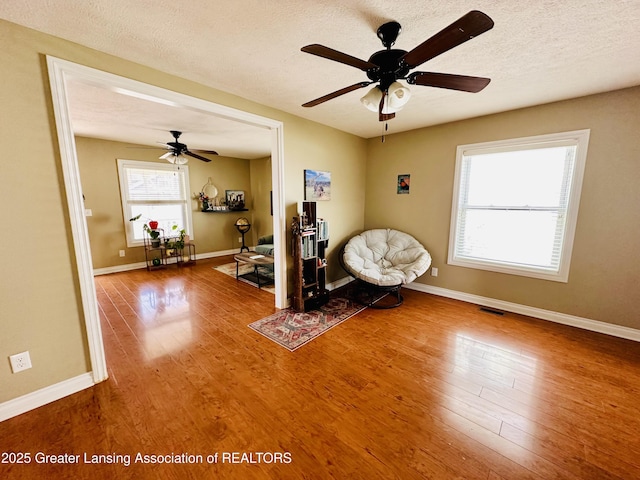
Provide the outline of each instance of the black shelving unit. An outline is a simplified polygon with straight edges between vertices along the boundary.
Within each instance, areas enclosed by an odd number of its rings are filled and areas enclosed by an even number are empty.
[[[302,215],[294,217],[292,225],[292,253],[294,260],[294,289],[292,299],[292,307],[297,311],[308,311],[319,307],[327,302],[329,298],[329,293],[326,287],[327,270],[326,259],[326,253],[329,239],[327,222],[316,217],[316,202],[304,202]]]

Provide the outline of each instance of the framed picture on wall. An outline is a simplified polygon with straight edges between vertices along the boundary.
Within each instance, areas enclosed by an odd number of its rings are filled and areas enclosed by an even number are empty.
[[[410,174],[400,174],[402,175],[398,175],[397,190],[397,194],[409,194],[410,188]]]
[[[304,169],[304,179],[305,193],[304,197],[305,201],[322,201],[331,199],[331,172]]]
[[[245,208],[245,192],[241,190],[226,190],[225,195],[226,203],[230,210],[241,210]]]

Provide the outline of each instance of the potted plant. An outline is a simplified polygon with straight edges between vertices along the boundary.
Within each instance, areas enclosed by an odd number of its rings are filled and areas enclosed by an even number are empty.
[[[185,242],[186,233],[184,229],[180,229],[176,238],[172,240],[166,239],[165,242],[165,248],[167,248],[167,254],[169,255],[178,256],[182,254],[186,241]],[[170,229],[174,231],[177,231],[179,227],[174,224]]]
[[[143,229],[149,236],[151,240],[151,246],[154,248],[158,248],[160,245],[160,236],[161,232],[158,228],[158,221],[153,220],[149,220],[148,223],[143,224]],[[130,221],[136,221],[142,217],[142,213],[128,220]]]
[[[175,241],[175,248],[182,250],[184,248],[185,244],[185,237],[186,233],[184,229],[181,229],[178,233],[178,237]],[[171,230],[176,230],[178,229],[177,225],[173,225]]]
[[[148,235],[150,236],[151,242],[151,246],[154,248],[158,248],[160,245],[160,232],[159,230],[150,228],[151,227],[144,223],[143,228]],[[157,226],[157,221],[156,224]]]

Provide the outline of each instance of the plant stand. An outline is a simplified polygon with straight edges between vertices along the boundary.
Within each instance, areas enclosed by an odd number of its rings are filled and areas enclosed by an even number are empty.
[[[146,267],[148,271],[164,268],[174,264],[178,267],[193,265],[196,261],[196,253],[195,244],[189,242],[184,244],[183,248],[179,249],[167,247],[167,245],[176,240],[177,237],[160,237],[160,246],[152,246],[152,239],[146,235],[144,241]]]

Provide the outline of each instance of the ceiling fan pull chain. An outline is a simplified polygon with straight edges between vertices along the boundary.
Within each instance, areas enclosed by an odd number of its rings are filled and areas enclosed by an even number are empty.
[[[388,130],[388,122],[385,122],[383,129],[382,135],[381,138],[381,143],[385,143],[385,135]]]

